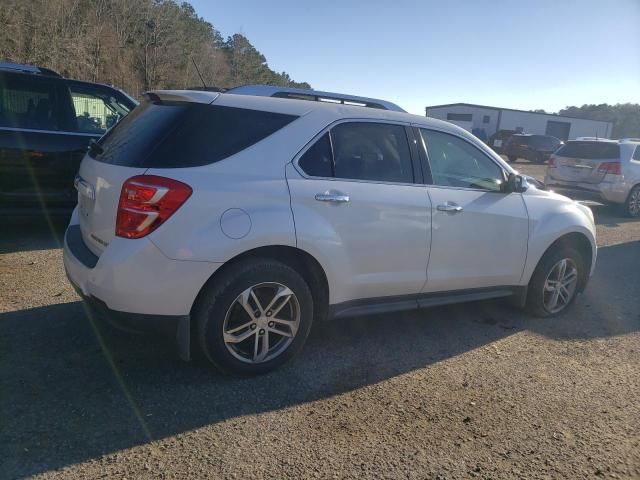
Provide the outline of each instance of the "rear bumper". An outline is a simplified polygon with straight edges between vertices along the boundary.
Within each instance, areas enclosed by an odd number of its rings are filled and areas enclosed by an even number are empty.
[[[189,358],[190,310],[199,291],[219,265],[206,262],[179,261],[168,259],[149,239],[128,240],[115,237],[99,258],[83,242],[79,224],[73,224],[73,219],[65,234],[63,253],[64,267],[70,283],[87,304],[91,311],[115,326],[125,330],[143,332],[155,332],[175,337],[178,343],[178,350],[182,358]]]
[[[628,193],[628,188],[624,182],[608,181],[604,180],[597,184],[564,181],[556,179],[546,173],[544,183],[553,190],[561,194],[575,199],[592,200],[600,202],[615,203],[625,203]]]

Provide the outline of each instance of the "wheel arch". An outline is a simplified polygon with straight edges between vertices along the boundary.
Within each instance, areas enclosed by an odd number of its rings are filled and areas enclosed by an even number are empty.
[[[582,232],[573,231],[563,234],[552,242],[537,259],[534,270],[546,255],[550,252],[558,248],[569,247],[573,248],[579,252],[585,263],[585,273],[584,278],[581,278],[581,282],[579,286],[580,291],[584,290],[591,271],[593,262],[595,257],[595,247],[587,236]],[[528,280],[530,282],[531,275]]]
[[[329,285],[325,271],[317,259],[307,252],[299,248],[285,245],[271,245],[258,247],[241,253],[227,261],[211,275],[201,288],[192,306],[191,313],[196,307],[202,294],[210,284],[215,282],[234,266],[240,262],[252,259],[266,258],[279,261],[295,269],[304,279],[311,291],[314,304],[314,321],[322,321],[326,319],[328,314],[329,294]]]

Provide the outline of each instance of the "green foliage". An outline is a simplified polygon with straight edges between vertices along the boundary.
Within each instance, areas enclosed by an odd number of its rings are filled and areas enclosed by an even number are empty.
[[[309,84],[294,82],[287,73],[274,71],[269,67],[265,57],[242,35],[236,34],[225,40],[212,24],[199,17],[192,5],[186,2],[179,4],[173,0],[0,0],[0,59],[52,68],[68,77],[114,84],[137,96],[146,90],[166,88],[185,88],[202,85],[200,79],[193,65],[195,61],[208,85],[227,87],[253,83],[309,88]]]
[[[572,106],[558,111],[559,115],[565,115],[584,119],[608,121],[613,122],[612,138],[640,138],[640,104],[625,103],[615,105],[601,104],[597,105],[593,104],[586,104],[579,107]]]

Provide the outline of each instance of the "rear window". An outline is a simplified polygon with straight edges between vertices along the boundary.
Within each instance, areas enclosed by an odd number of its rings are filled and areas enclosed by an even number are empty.
[[[560,144],[559,140],[549,136],[532,136],[531,139],[530,144],[535,147],[540,148],[544,148],[549,149],[557,147]]]
[[[145,102],[134,110],[112,129],[107,132],[98,143],[101,148],[92,150],[91,155],[99,161],[115,165],[148,168],[172,168],[200,166],[216,162],[235,154],[259,142],[296,119],[296,116],[277,113],[196,103]]]
[[[606,159],[619,158],[620,154],[619,145],[615,143],[597,142],[568,142],[557,151],[555,155],[559,156],[572,158],[591,159]]]

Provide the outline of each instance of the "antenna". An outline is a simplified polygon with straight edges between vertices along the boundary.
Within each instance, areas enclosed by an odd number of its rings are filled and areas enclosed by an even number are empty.
[[[203,78],[194,59],[192,58],[192,62],[200,79],[202,83],[204,88],[206,89],[207,87],[206,83]]]

